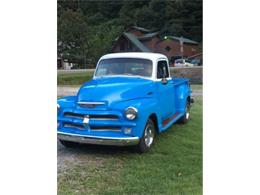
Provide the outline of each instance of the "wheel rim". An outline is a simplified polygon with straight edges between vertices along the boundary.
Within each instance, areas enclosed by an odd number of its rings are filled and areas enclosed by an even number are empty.
[[[190,115],[190,107],[188,103],[186,107],[186,112],[185,116],[186,120],[188,120]]]
[[[148,125],[145,130],[144,134],[144,138],[146,146],[149,147],[150,147],[153,142],[154,138],[153,128],[149,125]]]

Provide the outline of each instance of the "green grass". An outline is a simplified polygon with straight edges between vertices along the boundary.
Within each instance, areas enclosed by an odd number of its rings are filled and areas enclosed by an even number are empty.
[[[199,84],[192,84],[191,86],[192,90],[201,91],[202,91],[203,87],[203,85]]]
[[[85,146],[83,154],[87,155],[91,158],[100,157],[106,159],[101,164],[93,162],[87,165],[82,164],[75,166],[63,173],[58,178],[58,194],[182,194],[186,195],[195,194],[202,194],[202,98],[196,98],[191,113],[191,120],[188,124],[182,125],[174,125],[164,133],[160,134],[156,140],[155,144],[150,152],[145,154],[139,154],[128,148],[121,148],[90,146]]]
[[[81,85],[85,82],[91,79],[93,75],[93,72],[85,72],[83,73],[62,73],[58,74],[57,79],[58,86],[59,85]]]
[[[57,79],[58,86],[59,85],[81,85],[85,82],[91,79],[93,75],[93,73],[91,72],[85,72],[83,73],[73,73],[69,74],[69,73],[62,74],[58,74]]]

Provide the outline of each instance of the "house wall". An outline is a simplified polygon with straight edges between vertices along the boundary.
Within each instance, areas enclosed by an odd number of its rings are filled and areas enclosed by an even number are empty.
[[[156,46],[157,44],[160,40],[161,39],[157,36],[155,36],[149,39],[144,40],[140,40],[143,44],[153,52],[156,52]]]
[[[169,58],[170,58],[173,56],[181,56],[181,47],[179,41],[167,39],[157,43],[155,48],[155,52],[161,53],[165,55]],[[184,43],[183,46],[183,56],[190,56],[195,55],[198,51],[198,46],[193,44],[188,44]],[[167,52],[166,48],[168,45],[171,49],[168,51]]]
[[[185,56],[190,56],[194,55],[198,53],[198,45],[192,44],[184,44],[184,50]]]

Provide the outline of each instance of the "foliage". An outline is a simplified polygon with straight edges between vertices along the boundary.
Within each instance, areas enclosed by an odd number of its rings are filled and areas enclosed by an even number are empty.
[[[164,1],[158,0],[147,0],[131,1],[125,0],[101,1],[87,0],[89,1],[75,0],[58,0],[58,55],[64,55],[73,61],[78,60],[82,64],[95,64],[96,60],[103,54],[109,52],[113,43],[122,32],[131,25],[134,25],[142,27],[155,31],[159,31],[164,35],[170,35],[183,36],[201,42],[202,40],[202,0],[196,0],[192,1],[186,0]]]
[[[63,57],[68,59],[71,61],[75,61],[82,60],[81,58],[87,54],[88,44],[88,28],[87,24],[85,20],[85,16],[80,12],[76,12],[71,10],[67,10],[62,13],[58,19],[58,52],[63,55]]]

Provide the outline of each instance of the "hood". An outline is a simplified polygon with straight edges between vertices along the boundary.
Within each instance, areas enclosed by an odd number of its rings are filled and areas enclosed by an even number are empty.
[[[80,89],[77,96],[78,101],[84,101],[105,102],[109,105],[116,102],[129,100],[138,98],[149,97],[148,93],[154,91],[153,86],[153,81],[146,79],[140,78],[118,77],[107,77],[105,78],[101,78],[93,80],[84,84]]]

